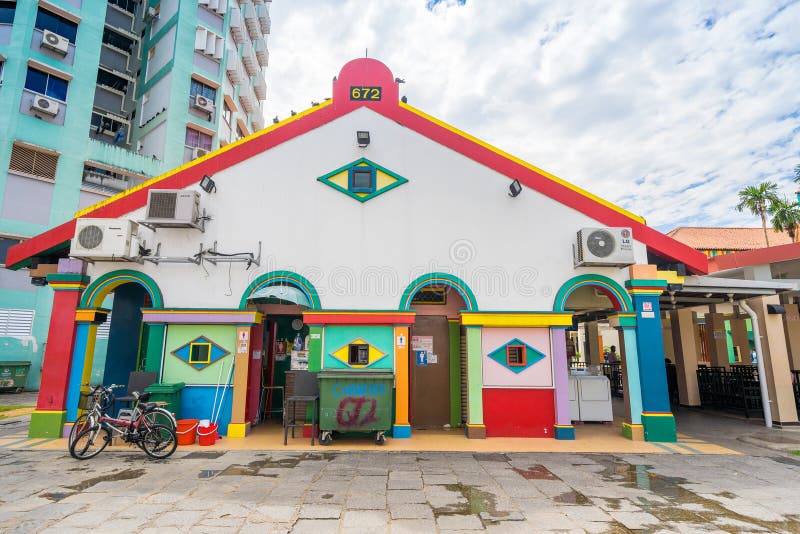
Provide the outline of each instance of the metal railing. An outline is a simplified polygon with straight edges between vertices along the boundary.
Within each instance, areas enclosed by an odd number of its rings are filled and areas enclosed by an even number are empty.
[[[612,395],[619,397],[623,397],[623,390],[622,369],[621,362],[605,362],[603,365],[603,374],[610,380],[610,387]]]
[[[756,366],[746,365],[735,365],[728,368],[722,367],[704,366],[698,367],[697,373],[701,407],[744,412],[744,416],[748,418],[752,415],[760,416],[763,412],[758,372]]]

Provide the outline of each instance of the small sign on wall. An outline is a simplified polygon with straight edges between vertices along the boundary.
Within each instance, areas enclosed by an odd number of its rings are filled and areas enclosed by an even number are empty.
[[[398,348],[405,348],[406,346],[406,339],[405,335],[398,335],[396,339],[396,344]]]
[[[417,351],[433,352],[433,336],[412,336],[411,342],[412,346],[412,350]]]
[[[428,356],[428,364],[437,364],[438,362],[438,355],[436,354],[429,353]]]
[[[415,357],[417,366],[424,366],[428,365],[428,355],[427,351],[423,350],[415,350]]]

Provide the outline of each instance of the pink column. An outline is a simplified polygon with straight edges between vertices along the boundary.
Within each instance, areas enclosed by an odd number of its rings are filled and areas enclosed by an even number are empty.
[[[551,336],[555,391],[556,421],[554,428],[555,439],[570,440],[575,440],[574,429],[570,416],[569,397],[568,368],[565,330],[561,328],[550,327]]]

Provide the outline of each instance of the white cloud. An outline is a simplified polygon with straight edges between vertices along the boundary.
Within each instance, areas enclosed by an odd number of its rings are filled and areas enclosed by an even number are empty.
[[[270,77],[266,116],[285,116],[331,94],[331,79],[348,60],[365,55],[365,49],[408,83],[400,87],[412,105],[540,167],[647,218],[650,224],[664,230],[677,225],[759,225],[758,219],[735,212],[736,193],[745,186],[767,179],[776,181],[786,193],[793,193],[792,168],[800,162],[800,4],[763,1],[739,2],[640,2],[633,0],[584,3],[511,0],[500,2],[469,0],[463,7],[447,1],[428,11],[425,0],[374,0],[370,1],[276,0],[271,6]]]

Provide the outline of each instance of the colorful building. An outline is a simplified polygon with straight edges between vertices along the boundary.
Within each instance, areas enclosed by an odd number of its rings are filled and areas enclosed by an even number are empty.
[[[75,212],[142,183],[152,177],[263,128],[262,103],[266,96],[264,69],[269,61],[265,37],[270,32],[269,1],[229,2],[225,0],[44,0],[37,2],[0,1],[0,108],[5,111],[0,115],[0,267],[10,246],[71,219]],[[27,387],[38,389],[42,351],[46,342],[53,293],[45,287],[45,276],[54,270],[44,262],[43,268],[26,273],[0,269],[0,348],[0,360],[32,360]]]
[[[13,247],[7,255],[10,269],[24,269],[35,257],[59,267],[46,278],[55,295],[38,405],[31,422],[31,436],[58,436],[78,412],[78,396],[91,374],[96,330],[110,311],[102,306],[113,293],[112,325],[102,382],[122,382],[133,369],[155,371],[163,383],[184,382],[180,417],[209,418],[214,411],[228,436],[245,436],[258,418],[262,389],[282,386],[289,363],[287,344],[302,343],[309,371],[392,372],[392,437],[410,437],[416,428],[464,427],[467,438],[517,436],[574,439],[568,387],[567,334],[579,317],[602,309],[620,334],[627,416],[622,431],[630,438],[673,442],[677,433],[667,394],[659,297],[680,276],[660,268],[681,263],[690,274],[707,271],[707,257],[647,226],[643,219],[407,105],[389,68],[373,58],[347,62],[333,82],[332,99],[76,214],[74,219]],[[143,254],[116,254],[110,224],[122,225],[141,242]],[[159,210],[161,194],[190,207],[188,218]],[[106,246],[96,236],[109,237],[109,252],[90,252]]]
[[[706,254],[709,258],[721,255],[767,247],[763,228],[707,227],[678,227],[667,233],[668,236]],[[770,246],[775,246],[793,243],[787,232],[779,232],[768,227],[769,242]]]

